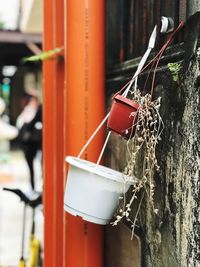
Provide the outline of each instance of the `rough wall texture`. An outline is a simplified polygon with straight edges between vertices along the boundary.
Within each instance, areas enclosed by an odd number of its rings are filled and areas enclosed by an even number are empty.
[[[182,266],[200,266],[200,223],[199,219],[200,209],[200,183],[199,179],[200,169],[200,146],[199,148],[200,136],[199,124],[200,118],[200,106],[199,104],[200,90],[198,82],[200,72],[199,69],[199,50],[191,61],[184,82],[179,86],[171,84],[171,87],[164,86],[162,107],[162,112],[165,125],[165,130],[162,136],[163,140],[159,146],[157,152],[157,156],[161,168],[160,172],[155,174],[155,208],[158,209],[158,214],[153,214],[151,204],[147,201],[142,214],[142,219],[143,241],[145,252],[143,255],[143,262],[144,266],[165,267]]]
[[[189,22],[187,26],[188,36],[185,48],[185,57],[182,62],[183,68],[183,78],[177,83],[173,82],[169,71],[165,68],[161,69],[157,76],[157,81],[156,94],[162,97],[161,115],[165,124],[165,129],[162,136],[162,140],[157,149],[157,157],[161,168],[159,172],[154,175],[155,188],[154,205],[158,211],[157,215],[153,212],[151,203],[146,198],[143,202],[139,218],[140,229],[137,232],[141,239],[142,250],[141,255],[142,266],[153,267],[172,267],[176,266],[185,267],[200,267],[200,144],[200,130],[199,126],[200,118],[200,47],[197,41],[199,35],[200,15],[196,14]],[[126,153],[124,143],[119,141],[119,138],[113,137],[109,146],[111,153],[108,157],[110,160],[109,164],[114,167],[122,170],[125,163],[123,155]]]
[[[163,140],[159,146],[157,152],[157,156],[160,163],[161,171],[155,174],[155,205],[158,210],[158,214],[153,214],[152,209],[148,200],[142,216],[144,224],[142,224],[144,249],[147,251],[143,255],[143,266],[165,267],[182,266],[200,266],[200,240],[199,236],[200,230],[200,222],[199,218],[200,210],[200,176],[200,149],[199,145],[200,137],[199,123],[200,119],[200,104],[199,106],[200,90],[199,78],[200,72],[199,66],[200,60],[200,50],[197,44],[197,35],[193,37],[193,44],[186,42],[185,50],[186,54],[185,59],[190,55],[188,62],[184,70],[182,81],[178,84],[173,83],[170,79],[166,79],[166,73],[160,73],[163,87],[158,87],[157,93],[162,96],[162,108],[161,112],[165,125],[165,130],[162,136]],[[189,31],[194,33],[193,27],[198,28],[199,21],[199,14],[190,20],[188,27]]]
[[[105,267],[139,267],[140,265],[140,245],[136,237],[131,240],[130,235],[131,237],[131,230],[123,224],[119,224],[117,227],[107,226],[105,228],[105,233],[106,237],[105,242]]]
[[[188,13],[188,17],[192,15],[198,11],[200,10],[200,4],[199,0],[189,0],[191,1],[187,1],[187,7]]]

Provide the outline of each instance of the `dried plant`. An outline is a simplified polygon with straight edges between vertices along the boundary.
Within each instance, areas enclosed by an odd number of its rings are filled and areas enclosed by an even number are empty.
[[[184,27],[184,23],[180,22],[178,26],[171,34],[156,56],[141,70],[139,74],[135,75],[129,83],[132,85],[131,81],[135,81],[135,88],[132,94],[132,99],[140,105],[137,114],[133,113],[133,126],[131,127],[134,135],[132,139],[128,140],[127,145],[127,165],[124,171],[124,183],[127,183],[128,179],[133,179],[137,178],[137,182],[133,182],[132,193],[127,202],[125,192],[121,202],[122,204],[115,221],[111,225],[117,225],[123,218],[132,223],[132,234],[134,234],[134,230],[144,195],[146,194],[153,207],[155,213],[159,212],[154,207],[153,199],[154,193],[154,184],[153,179],[154,171],[159,169],[159,167],[156,156],[156,147],[161,138],[161,134],[163,130],[164,126],[162,119],[159,112],[161,101],[160,97],[153,101],[152,100],[152,95],[154,90],[156,71],[161,58],[164,52],[176,33]],[[137,88],[137,76],[151,65],[149,72],[149,75],[154,68],[151,86],[151,94],[147,94],[143,96]],[[178,81],[179,77],[178,77],[181,67],[179,64],[172,63],[168,65],[173,76],[174,81]],[[131,221],[129,214],[130,215],[132,205],[138,194],[143,188],[143,192],[138,204],[134,217]],[[149,77],[148,74],[144,88]],[[122,88],[120,92],[124,90],[124,88]]]
[[[125,182],[127,181],[127,177],[130,179],[137,178],[137,182],[133,184],[132,189],[132,193],[130,198],[127,202],[126,195],[122,196],[121,206],[115,221],[111,225],[117,225],[119,221],[125,218],[128,221],[132,223],[132,234],[133,234],[137,219],[145,192],[150,200],[153,204],[154,188],[153,177],[154,171],[159,169],[158,163],[156,157],[156,147],[158,143],[161,139],[161,134],[163,130],[164,126],[162,119],[159,112],[161,101],[160,97],[153,101],[151,99],[151,95],[147,94],[143,96],[139,90],[135,90],[132,93],[132,97],[133,101],[139,103],[140,107],[137,112],[138,119],[135,122],[132,128],[135,133],[132,139],[127,140],[127,164],[124,170]],[[137,196],[141,189],[144,189],[138,205],[138,200],[137,203],[138,207],[133,220],[129,218],[130,213],[133,202],[137,199]],[[155,209],[154,212],[158,212]]]

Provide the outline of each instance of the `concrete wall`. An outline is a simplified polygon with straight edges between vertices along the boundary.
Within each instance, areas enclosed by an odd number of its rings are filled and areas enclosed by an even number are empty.
[[[154,205],[158,211],[156,214],[152,208],[152,204],[149,200],[148,195],[146,195],[141,208],[138,223],[140,226],[136,233],[140,236],[141,244],[141,263],[143,267],[174,267],[199,266],[200,259],[199,240],[199,231],[200,227],[199,218],[199,194],[200,152],[199,145],[200,139],[199,130],[200,112],[199,99],[200,93],[199,70],[199,54],[200,46],[198,41],[200,30],[200,14],[196,13],[186,24],[185,33],[185,45],[179,45],[168,50],[161,62],[160,67],[157,73],[155,93],[155,97],[162,96],[161,113],[165,126],[162,136],[162,140],[157,148],[157,156],[161,171],[155,172],[154,179],[155,188]],[[135,60],[125,63],[115,67],[107,76],[107,91],[111,94],[118,89],[129,79],[135,70]],[[114,168],[122,171],[126,163],[126,144],[117,136],[113,136],[109,144],[107,152],[107,163]],[[121,243],[117,241],[118,232],[110,229],[106,234],[106,238],[111,242],[109,246],[111,249],[116,246],[115,251],[121,251],[115,255],[109,257],[116,259],[117,264],[121,267],[127,258],[125,252],[133,256],[133,251],[138,249],[138,244],[132,245],[129,241]],[[165,64],[171,62],[177,62],[181,63],[182,69],[180,79],[177,83],[173,81],[171,73]],[[122,230],[120,230],[120,239],[128,239],[128,235]],[[141,88],[145,78],[145,73],[139,81]],[[135,212],[135,208],[133,207],[131,218],[133,221]],[[136,266],[132,257],[132,266]],[[131,264],[131,260],[126,264]]]

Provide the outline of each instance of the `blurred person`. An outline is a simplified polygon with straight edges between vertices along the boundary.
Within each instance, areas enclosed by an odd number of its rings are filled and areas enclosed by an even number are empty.
[[[2,115],[6,107],[6,105],[3,99],[0,96],[0,140],[11,140],[16,138],[18,134],[18,129],[15,127],[11,125],[3,119]]]
[[[37,152],[42,150],[42,107],[40,103],[39,102],[38,95],[36,91],[33,90],[28,92],[26,96],[27,98],[27,102],[22,111],[19,115],[16,122],[16,126],[18,127],[19,131],[19,140],[21,144],[22,151],[24,152],[24,155],[28,166],[30,175],[30,181],[31,189],[35,191],[35,177],[34,164],[34,160],[37,154]]]

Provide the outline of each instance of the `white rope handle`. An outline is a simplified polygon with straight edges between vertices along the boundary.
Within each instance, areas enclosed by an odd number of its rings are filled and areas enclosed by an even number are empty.
[[[94,138],[104,124],[108,118],[110,114],[110,112],[109,112],[100,123],[96,129],[85,144],[81,150],[78,156],[78,158],[80,158],[85,150],[88,146],[90,143]]]
[[[127,88],[122,95],[122,96],[126,97],[133,83],[135,82],[134,90],[138,89],[137,88],[137,86],[138,76],[147,60],[152,49],[154,48],[157,34],[157,26],[156,24],[152,32],[149,40],[148,47],[145,53],[140,61],[137,69],[129,84]],[[171,18],[171,26],[170,23],[170,19],[166,17],[162,16],[161,19],[161,27],[160,31],[161,33],[165,33],[170,31],[173,30],[173,22]]]
[[[97,161],[97,166],[99,164],[102,157],[107,144],[111,134],[111,131],[108,132],[108,133],[105,141],[102,149],[101,152]]]
[[[157,33],[156,34],[157,28],[157,26],[155,26],[150,37],[149,44],[148,42],[148,47],[145,53],[140,61],[137,69],[128,86],[126,90],[124,91],[123,96],[126,97],[134,81],[135,81],[135,90],[137,87],[137,81],[138,75],[142,69],[147,60],[147,58],[148,58],[151,51],[154,47],[155,46],[155,42]]]
[[[134,89],[135,91],[137,88],[137,84],[138,76],[143,67],[147,60],[152,49],[154,48],[156,39],[157,31],[157,26],[155,26],[152,32],[149,40],[148,47],[145,53],[139,63],[138,67],[129,84],[127,88],[122,95],[122,96],[126,97],[133,83],[135,82]],[[100,123],[96,129],[88,140],[83,147],[80,152],[78,156],[78,158],[80,158],[85,150],[104,124],[108,118],[110,114],[110,112],[109,112]],[[161,17],[161,22],[162,24],[160,32],[163,33],[169,31],[168,29],[169,27],[169,19],[166,17]],[[102,157],[107,144],[111,134],[111,131],[109,131],[98,159],[97,161],[97,165],[98,165]]]

